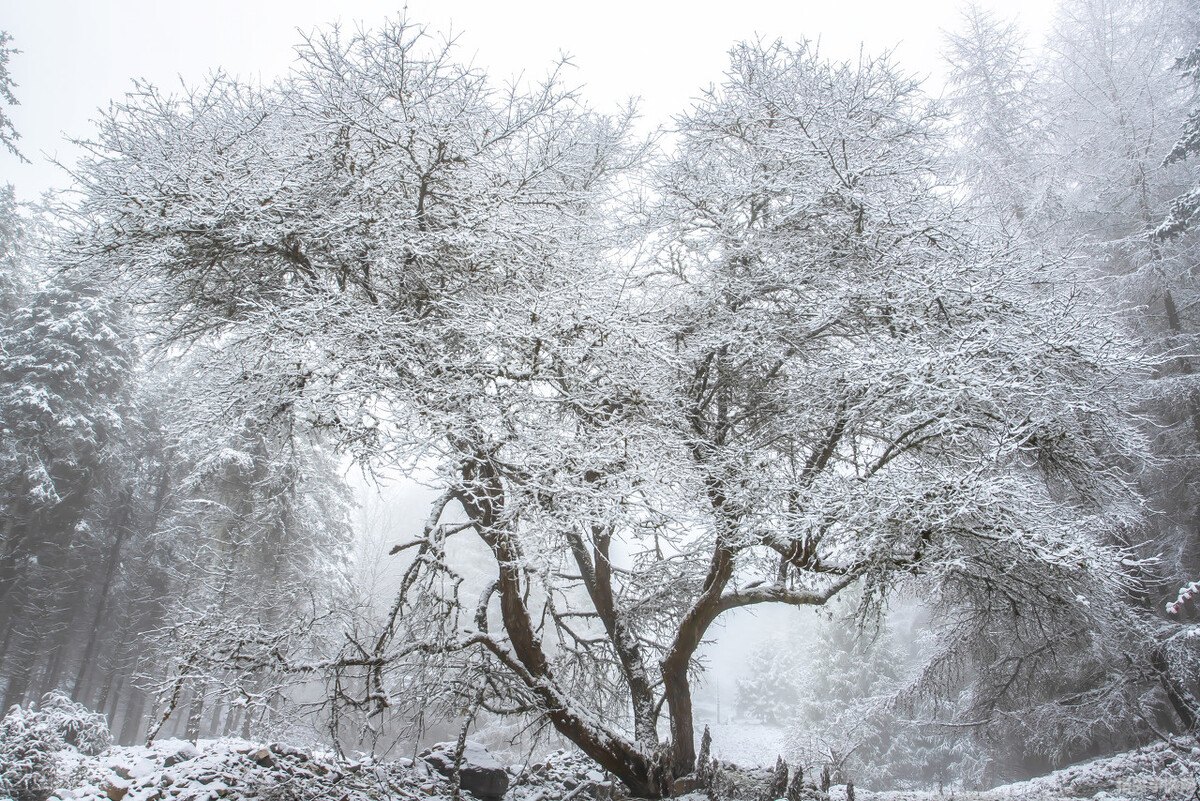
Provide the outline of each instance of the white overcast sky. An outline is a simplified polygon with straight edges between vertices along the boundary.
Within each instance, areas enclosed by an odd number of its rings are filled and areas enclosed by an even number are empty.
[[[461,33],[462,52],[500,77],[523,70],[539,75],[561,52],[571,55],[592,104],[603,108],[637,95],[647,121],[663,122],[687,104],[699,87],[720,79],[729,45],[742,38],[821,39],[823,52],[838,58],[855,57],[861,42],[869,52],[897,45],[901,62],[913,72],[938,77],[941,29],[957,25],[959,0],[731,0],[727,2],[683,2],[656,0],[616,0],[575,2],[538,0],[409,0],[408,19]],[[401,3],[371,0],[266,0],[0,0],[0,29],[9,31],[21,51],[10,63],[21,105],[11,111],[31,165],[22,165],[6,153],[0,156],[0,181],[14,184],[21,199],[32,200],[48,189],[65,187],[69,178],[46,161],[50,155],[70,164],[75,153],[66,136],[87,137],[96,110],[128,90],[132,78],[142,77],[162,87],[198,82],[215,66],[244,78],[270,79],[288,69],[299,29],[307,30],[335,21],[371,24],[398,12]],[[1019,18],[1026,29],[1040,37],[1051,13],[1051,0],[984,0],[979,4]]]

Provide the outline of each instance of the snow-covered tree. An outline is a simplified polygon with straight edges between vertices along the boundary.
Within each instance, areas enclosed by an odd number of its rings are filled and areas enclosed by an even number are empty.
[[[1164,160],[1179,139],[1179,121],[1187,115],[1188,95],[1174,67],[1178,56],[1193,47],[1200,35],[1195,3],[1184,0],[1148,0],[1113,2],[1074,0],[1062,4],[1050,39],[1045,116],[1052,130],[1065,212],[1058,226],[1058,241],[1076,254],[1080,270],[1105,280],[1121,303],[1124,321],[1156,358],[1156,370],[1137,390],[1149,443],[1140,481],[1151,514],[1124,537],[1146,543],[1144,551],[1164,556],[1158,567],[1145,573],[1137,602],[1150,612],[1141,623],[1155,634],[1135,650],[1141,651],[1124,683],[1136,687],[1138,675],[1159,675],[1168,698],[1177,699],[1173,679],[1162,670],[1162,640],[1173,635],[1160,618],[1164,603],[1197,570],[1195,481],[1200,430],[1200,393],[1194,375],[1197,289],[1193,267],[1200,252],[1200,239],[1183,227],[1164,237],[1163,224],[1175,200],[1196,184],[1196,167],[1185,159]],[[1113,670],[1099,667],[1111,659],[1094,655],[1073,665],[1085,675],[1114,691],[1121,680]],[[1183,724],[1195,715],[1183,705],[1173,704]],[[1094,720],[1104,730],[1104,719],[1121,719],[1110,710]],[[1078,738],[1057,736],[1052,741],[1061,744]],[[1084,695],[1097,695],[1095,686]]]
[[[693,342],[695,450],[709,484],[727,492],[735,543],[765,544],[781,561],[760,563],[758,579],[777,589],[784,580],[832,582],[858,573],[868,603],[914,572],[929,581],[934,598],[956,611],[978,602],[995,612],[1002,596],[1033,609],[1079,607],[1061,592],[1067,586],[1085,589],[1062,563],[1038,555],[1037,538],[1079,555],[1075,570],[1106,550],[1078,540],[1080,515],[1107,529],[1124,484],[1102,453],[1134,447],[1108,394],[1104,409],[1076,394],[1102,374],[1119,375],[1119,335],[1086,319],[1092,302],[1058,265],[956,217],[936,189],[937,122],[914,84],[885,62],[827,66],[806,49],[745,47],[737,50],[728,85],[681,122],[683,138],[673,180],[663,190],[683,224],[669,239],[682,290],[695,298],[684,343]],[[994,589],[1014,564],[1031,571],[1032,595]],[[1062,395],[1040,382],[1053,374]],[[1036,345],[1028,331],[1050,336]]]
[[[976,205],[979,218],[997,226],[1041,229],[1057,222],[1053,174],[1047,169],[1049,142],[1042,107],[1043,98],[1036,70],[1017,22],[1000,19],[995,13],[972,3],[964,8],[958,28],[945,33],[944,58],[949,67],[944,105],[950,117],[952,147],[949,165],[967,202]]]
[[[1120,454],[1133,444],[1107,388],[1125,362],[1113,331],[1081,314],[1088,295],[1037,254],[959,220],[934,172],[941,156],[937,125],[916,85],[883,59],[831,65],[807,46],[739,45],[726,78],[678,120],[678,149],[644,178],[627,119],[594,114],[555,75],[501,89],[404,21],[344,39],[335,30],[306,40],[290,79],[262,88],[223,79],[173,99],[146,86],[104,118],[82,175],[77,247],[81,266],[120,278],[176,339],[218,348],[271,347],[291,364],[273,402],[337,436],[348,450],[437,478],[444,492],[422,528],[394,549],[411,559],[385,633],[369,642],[354,641],[334,667],[361,670],[364,703],[477,703],[490,712],[539,714],[640,796],[662,797],[695,763],[691,686],[697,648],[722,612],[758,604],[820,605],[855,585],[871,607],[904,581],[925,581],[949,601],[1006,602],[1017,619],[1069,610],[1069,624],[1091,630],[1122,585],[1118,552],[1097,539],[1126,513]],[[448,538],[474,533],[495,562],[488,578],[459,572]],[[642,242],[629,241],[628,190],[647,180],[653,198]],[[1087,591],[1094,607],[1072,602]]]
[[[11,707],[0,719],[0,797],[14,801],[44,801],[58,785],[62,777],[60,754],[70,749],[88,755],[99,754],[111,744],[112,738],[102,717],[58,694],[52,693],[44,696],[39,704]]]
[[[6,630],[7,681],[3,696],[7,703],[18,703],[29,688],[38,651],[55,651],[63,645],[70,622],[85,601],[72,553],[102,535],[92,506],[103,491],[114,443],[121,437],[128,409],[128,382],[132,365],[131,342],[122,332],[120,309],[97,286],[78,277],[50,280],[12,313],[0,333],[5,345],[0,363],[0,500],[5,518],[0,543],[0,621]]]
[[[790,648],[786,642],[776,639],[761,644],[748,656],[745,674],[738,679],[736,687],[736,703],[740,714],[765,723],[780,725],[794,716],[804,689],[799,683],[800,654]]]
[[[144,559],[170,591],[150,600],[153,608],[139,614],[140,670],[159,695],[160,707],[148,729],[155,736],[166,722],[183,726],[188,737],[234,731],[247,735],[278,723],[288,687],[279,681],[270,647],[298,652],[305,637],[315,638],[317,622],[342,600],[349,543],[348,496],[336,458],[310,430],[298,429],[288,409],[278,407],[265,387],[289,378],[287,366],[273,363],[269,355],[245,347],[217,358],[198,350],[166,359],[143,375],[143,402],[156,413],[160,453],[149,458],[157,500],[143,527],[153,558]]]
[[[802,689],[796,718],[790,726],[791,760],[816,772],[827,767],[837,784],[848,781],[874,790],[947,788],[969,786],[977,782],[986,761],[983,750],[968,732],[951,732],[937,726],[937,705],[926,702],[911,704],[898,700],[921,663],[921,637],[916,631],[903,638],[894,621],[882,618],[865,631],[843,610],[819,622],[816,640],[794,679]]]
[[[13,55],[20,52],[11,46],[12,38],[11,34],[6,31],[0,31],[0,103],[9,106],[19,105],[14,92],[16,85],[11,75],[9,63]],[[0,144],[12,154],[22,161],[27,161],[17,148],[16,143],[20,138],[20,134],[16,129],[8,111],[0,108]]]
[[[1176,62],[1176,70],[1193,85],[1193,103],[1187,114],[1180,137],[1164,160],[1164,167],[1184,160],[1200,153],[1200,105],[1196,104],[1200,98],[1200,44]],[[1200,219],[1200,185],[1189,189],[1174,199],[1166,218],[1159,226],[1155,233],[1160,237],[1169,238],[1177,236],[1184,231],[1194,227]]]

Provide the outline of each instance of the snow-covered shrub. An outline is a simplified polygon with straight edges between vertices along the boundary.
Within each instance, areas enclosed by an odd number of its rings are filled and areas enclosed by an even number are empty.
[[[97,755],[112,746],[113,738],[104,715],[92,711],[59,692],[52,692],[44,695],[37,713],[57,732],[65,744],[86,755]]]
[[[14,706],[0,722],[0,799],[10,798],[14,801],[43,801],[54,789],[58,774],[58,751],[64,747],[64,742],[58,730],[36,710]]]
[[[59,693],[53,692],[44,696],[40,705],[27,707],[13,706],[0,722],[0,801],[7,798],[13,801],[43,801],[54,789],[60,777],[59,753],[67,749],[73,749],[88,755],[97,755],[112,744],[112,737],[102,715],[96,714]]]

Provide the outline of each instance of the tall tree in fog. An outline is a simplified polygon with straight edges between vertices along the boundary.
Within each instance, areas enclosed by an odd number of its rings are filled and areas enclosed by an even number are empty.
[[[763,603],[818,605],[854,584],[873,605],[900,582],[924,581],[933,600],[953,609],[960,639],[1016,625],[1026,640],[1089,636],[1119,604],[1118,554],[1095,536],[1123,517],[1127,486],[1111,454],[1132,446],[1107,389],[1123,358],[1110,330],[1080,315],[1086,295],[1035,253],[957,219],[937,178],[938,129],[917,86],[884,60],[830,65],[805,46],[737,46],[726,79],[678,120],[679,149],[647,175],[625,117],[594,114],[553,73],[543,82],[502,89],[403,22],[342,39],[335,30],[306,40],[291,78],[263,88],[219,78],[178,98],[145,88],[104,118],[85,167],[77,242],[81,265],[125,280],[177,339],[218,348],[270,344],[292,365],[272,402],[333,433],[360,457],[437,470],[445,491],[422,528],[395,549],[414,555],[385,633],[370,642],[355,640],[334,667],[364,675],[363,704],[401,703],[390,677],[423,664],[439,680],[417,696],[543,717],[639,795],[664,796],[695,761],[691,690],[697,647],[722,612]],[[492,580],[474,583],[456,569],[447,538],[476,535],[495,559]],[[628,187],[653,184],[645,238],[628,240]]]
[[[274,384],[291,379],[288,367],[249,347],[215,357],[196,353],[164,365],[160,379],[171,459],[171,500],[160,521],[161,531],[171,539],[172,556],[166,568],[174,592],[162,602],[161,627],[152,636],[153,669],[163,707],[151,730],[155,735],[169,716],[185,719],[187,736],[228,731],[249,734],[258,722],[271,722],[284,697],[271,667],[256,660],[287,635],[294,645],[343,599],[349,547],[348,495],[335,458],[306,427],[298,427],[289,409],[275,404]]]
[[[1178,139],[1164,160],[1165,167],[1200,155],[1200,45],[1196,45],[1176,62],[1176,68],[1183,78],[1191,84],[1191,101]],[[1155,232],[1159,237],[1172,238],[1196,227],[1200,222],[1200,186],[1193,185],[1173,200],[1167,217]]]
[[[1011,230],[1040,230],[1057,223],[1054,178],[1049,156],[1049,137],[1042,106],[1043,89],[1018,22],[1005,20],[973,3],[964,8],[958,27],[945,33],[944,58],[949,67],[948,86],[944,104],[950,116],[951,150],[949,166],[966,201],[974,207],[979,220]]]
[[[19,700],[29,686],[34,659],[40,651],[65,648],[65,633],[85,600],[70,550],[86,547],[93,538],[104,535],[93,504],[105,494],[112,445],[121,435],[128,406],[127,384],[133,363],[128,340],[122,336],[118,309],[95,285],[77,276],[50,280],[19,306],[3,324],[4,359],[0,364],[0,441],[5,521],[0,556],[0,623],[5,624],[6,661],[10,671],[4,698]]]
[[[1146,575],[1137,600],[1152,612],[1144,620],[1157,641],[1168,635],[1160,620],[1164,594],[1195,568],[1198,504],[1193,491],[1197,449],[1200,445],[1200,397],[1191,378],[1196,326],[1196,290],[1192,267],[1198,257],[1196,237],[1181,236],[1167,243],[1155,234],[1175,197],[1194,180],[1194,167],[1163,162],[1177,137],[1186,99],[1183,84],[1171,66],[1197,40],[1197,6],[1186,0],[1101,2],[1073,0],[1060,5],[1049,41],[1042,115],[1050,131],[1061,206],[1056,225],[1047,229],[1086,275],[1104,280],[1130,328],[1157,361],[1153,380],[1138,386],[1139,413],[1147,414],[1150,448],[1142,459],[1141,486],[1150,507],[1146,522],[1123,535],[1131,542],[1150,540],[1146,549],[1169,557],[1157,571]],[[1149,652],[1135,656],[1138,674],[1149,660],[1152,675],[1158,675],[1184,727],[1193,726],[1196,710],[1179,693],[1182,664],[1168,670],[1160,647],[1151,643]],[[1093,719],[1104,728],[1123,717],[1110,709]],[[1064,684],[1051,682],[1058,693],[1068,692]],[[1130,687],[1138,684],[1133,674],[1125,680]],[[1094,685],[1091,696],[1103,694]],[[1082,724],[1085,715],[1071,715]],[[1057,737],[1059,745],[1073,738]]]

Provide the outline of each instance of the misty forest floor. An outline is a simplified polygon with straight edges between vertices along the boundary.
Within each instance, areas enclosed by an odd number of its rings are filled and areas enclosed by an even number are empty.
[[[50,798],[59,801],[206,801],[249,799],[265,801],[382,801],[389,798],[410,801],[442,801],[453,797],[452,784],[419,758],[383,762],[339,759],[331,754],[234,739],[202,740],[196,745],[178,739],[159,742],[150,747],[113,747],[95,757],[68,751],[60,754],[60,788]],[[1200,754],[1188,755],[1162,744],[1070,767],[1044,777],[979,792],[872,792],[859,787],[855,797],[861,801],[946,801],[1057,801],[1061,799],[1093,799],[1097,801],[1180,801],[1196,797]],[[558,751],[538,763],[509,766],[510,786],[503,801],[610,801],[624,797],[602,773],[579,754]],[[747,801],[763,801],[766,773],[762,768],[743,771],[738,794]],[[834,786],[827,795],[828,801],[845,801],[845,787]],[[708,801],[705,795],[696,793],[688,801]],[[826,797],[813,790],[811,798]]]

